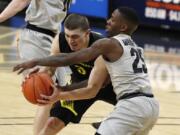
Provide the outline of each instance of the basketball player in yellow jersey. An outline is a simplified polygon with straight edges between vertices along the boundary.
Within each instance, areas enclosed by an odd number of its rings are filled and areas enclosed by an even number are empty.
[[[27,23],[26,27],[22,30],[19,36],[19,44],[18,46],[19,54],[22,60],[28,60],[34,58],[42,58],[47,56],[50,54],[50,50],[53,38],[57,34],[60,29],[61,22],[63,21],[66,15],[66,12],[69,6],[70,2],[70,0],[12,0],[2,13],[0,15],[0,22],[2,22],[13,16],[20,11],[27,7],[26,13],[25,20]],[[38,135],[39,130],[40,131],[48,117],[51,106],[47,105],[49,106],[39,107],[38,107],[34,124],[34,135]],[[64,72],[61,72],[61,76],[63,77]],[[25,73],[23,74],[26,75],[29,71]]]

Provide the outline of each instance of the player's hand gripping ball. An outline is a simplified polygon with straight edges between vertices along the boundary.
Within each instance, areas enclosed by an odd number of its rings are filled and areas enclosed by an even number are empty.
[[[39,72],[39,73],[32,74],[23,82],[22,87],[22,91],[24,96],[29,102],[33,104],[38,104],[37,99],[42,99],[40,95],[43,94],[49,96],[53,93],[53,89],[51,85],[53,84],[53,80],[51,78],[48,74],[43,72]]]

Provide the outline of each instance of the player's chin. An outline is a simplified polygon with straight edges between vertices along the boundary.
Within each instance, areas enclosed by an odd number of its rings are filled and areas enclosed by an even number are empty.
[[[107,28],[106,26],[105,31],[108,32],[109,30],[108,26]]]
[[[79,50],[77,46],[73,45],[75,46],[71,46],[71,50],[74,51],[78,51]]]
[[[107,29],[105,30],[106,32],[107,37],[111,37],[111,32]]]
[[[80,49],[78,47],[74,46],[73,48],[72,46],[72,51],[79,51]]]
[[[111,35],[111,31],[110,27],[106,26],[105,33],[106,31],[107,36],[110,36]]]
[[[111,27],[108,25],[106,25],[105,30],[107,31],[111,31]]]

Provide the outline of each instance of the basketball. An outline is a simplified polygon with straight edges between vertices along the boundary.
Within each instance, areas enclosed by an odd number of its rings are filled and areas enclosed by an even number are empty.
[[[24,96],[29,102],[33,104],[38,104],[37,99],[42,99],[40,95],[43,94],[49,96],[53,93],[53,87],[52,89],[51,84],[53,84],[53,82],[51,78],[48,74],[43,72],[38,72],[40,73],[31,74],[25,81],[24,83],[23,81],[22,87],[22,91]]]

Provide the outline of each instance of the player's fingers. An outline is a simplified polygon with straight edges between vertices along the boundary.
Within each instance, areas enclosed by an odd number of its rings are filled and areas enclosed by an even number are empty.
[[[29,77],[30,79],[30,74],[27,74],[24,80],[28,79]]]
[[[25,76],[22,80],[22,85],[26,80],[27,78]]]
[[[50,104],[51,102],[47,100],[37,99],[37,102],[42,105]]]
[[[17,74],[19,75],[20,74],[26,69],[24,68],[23,68],[19,70]]]
[[[50,84],[53,89],[53,90],[57,90],[57,85],[52,83]]]
[[[38,72],[40,69],[41,68],[37,68],[35,69],[34,69],[27,74],[25,78],[27,79],[30,78],[30,74],[31,75]]]
[[[37,99],[37,102],[42,105],[52,104],[54,102],[49,101],[51,100],[43,99]]]
[[[37,99],[38,104],[37,102],[37,104],[40,106],[43,106],[51,103],[46,103],[48,102],[43,100]]]
[[[54,84],[52,83],[50,84],[53,89],[54,89]]]
[[[21,84],[21,87],[23,87],[24,83],[25,83],[24,78]]]
[[[17,65],[13,67],[13,72],[17,71],[17,69],[18,71],[20,67],[19,66],[19,65]]]
[[[28,74],[28,76],[32,74],[37,73],[40,69],[41,68],[37,68],[33,70]]]
[[[50,100],[50,96],[45,96],[47,95],[40,94],[41,98],[48,101]]]

